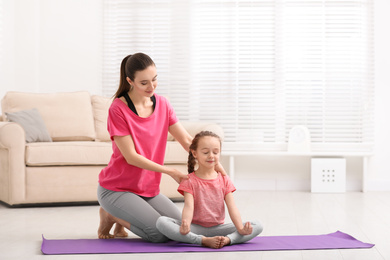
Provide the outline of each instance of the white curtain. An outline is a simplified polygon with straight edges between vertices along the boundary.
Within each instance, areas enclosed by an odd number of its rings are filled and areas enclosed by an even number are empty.
[[[373,142],[374,87],[373,82],[373,11],[372,0],[261,0],[252,1],[230,0],[185,1],[179,0],[152,0],[146,1],[104,0],[104,94],[112,97],[118,85],[120,62],[124,56],[137,52],[145,52],[153,58],[157,66],[159,86],[156,92],[168,96],[180,120],[203,120],[216,122],[222,126],[225,132],[225,142],[262,143],[279,147],[287,142],[289,130],[295,125],[308,126],[313,144],[361,150],[371,146]]]

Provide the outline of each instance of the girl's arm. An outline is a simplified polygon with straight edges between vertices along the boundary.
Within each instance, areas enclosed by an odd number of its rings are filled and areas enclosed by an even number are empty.
[[[161,172],[167,174],[173,178],[176,182],[180,183],[180,181],[189,177],[187,175],[182,173],[176,169],[164,166],[156,163],[152,161],[137,153],[135,147],[134,142],[131,136],[127,135],[128,136],[114,136],[114,140],[117,146],[124,157],[127,163],[143,169],[157,172]]]
[[[192,142],[192,137],[185,129],[180,122],[177,122],[169,127],[169,131],[174,138],[178,141],[187,152],[189,152],[189,148]]]
[[[249,221],[243,225],[242,221],[241,216],[237,207],[234,200],[233,193],[231,192],[225,196],[225,200],[228,210],[230,217],[236,228],[238,232],[242,235],[247,235],[251,234],[253,229]]]
[[[190,226],[192,221],[194,209],[194,199],[192,194],[187,192],[184,192],[184,200],[185,202],[182,213],[182,223],[180,229],[180,233],[183,235],[185,235],[189,233],[190,231]]]

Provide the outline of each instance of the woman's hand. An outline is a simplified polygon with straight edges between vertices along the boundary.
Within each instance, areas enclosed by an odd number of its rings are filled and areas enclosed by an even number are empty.
[[[226,176],[227,174],[222,165],[219,161],[218,161],[215,166],[215,168],[214,168],[216,172],[220,172],[223,176]]]
[[[183,182],[183,180],[188,179],[188,174],[184,174],[176,169],[172,168],[168,174],[179,184],[180,184],[182,180]]]
[[[180,227],[180,233],[183,235],[185,235],[189,233],[190,231],[190,225],[188,224],[186,220],[182,220],[182,223]]]
[[[252,233],[253,229],[253,228],[250,223],[251,222],[246,222],[242,229],[238,230],[239,234],[242,235],[250,235]]]

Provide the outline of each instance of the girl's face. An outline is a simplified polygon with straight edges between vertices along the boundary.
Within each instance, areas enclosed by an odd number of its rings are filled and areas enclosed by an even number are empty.
[[[157,86],[157,76],[156,67],[154,66],[150,66],[145,69],[145,70],[135,72],[135,76],[134,81],[131,81],[131,79],[127,77],[127,80],[132,87],[133,85],[133,91],[139,95],[145,97],[152,97]]]
[[[192,151],[194,157],[197,159],[199,167],[204,167],[210,169],[210,168],[214,168],[215,166],[219,161],[221,145],[219,139],[215,137],[209,136],[204,136],[199,139],[197,149]]]

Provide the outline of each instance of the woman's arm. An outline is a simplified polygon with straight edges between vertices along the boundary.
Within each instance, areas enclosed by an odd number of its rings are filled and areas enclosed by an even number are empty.
[[[186,130],[179,121],[169,127],[169,131],[174,138],[178,141],[187,152],[189,152],[189,148],[192,142],[192,137]]]
[[[140,168],[152,171],[165,173],[174,178],[176,182],[180,183],[182,179],[188,178],[188,176],[173,168],[167,167],[156,163],[152,161],[137,153],[135,147],[134,142],[131,136],[127,135],[128,136],[114,136],[114,140],[117,146],[127,162],[127,163],[135,166]]]
[[[184,192],[184,200],[185,202],[182,213],[182,223],[180,229],[180,233],[183,235],[185,235],[189,233],[190,231],[190,226],[192,221],[194,209],[194,199],[192,194],[187,192]]]
[[[238,232],[242,235],[247,235],[251,234],[253,229],[249,222],[245,223],[245,225],[243,225],[242,221],[241,216],[237,207],[234,200],[233,193],[231,192],[225,196],[225,200],[228,210],[230,217]]]
[[[215,171],[219,172],[223,175],[226,176],[227,174],[222,165],[219,161],[218,161],[216,165],[215,166]]]

